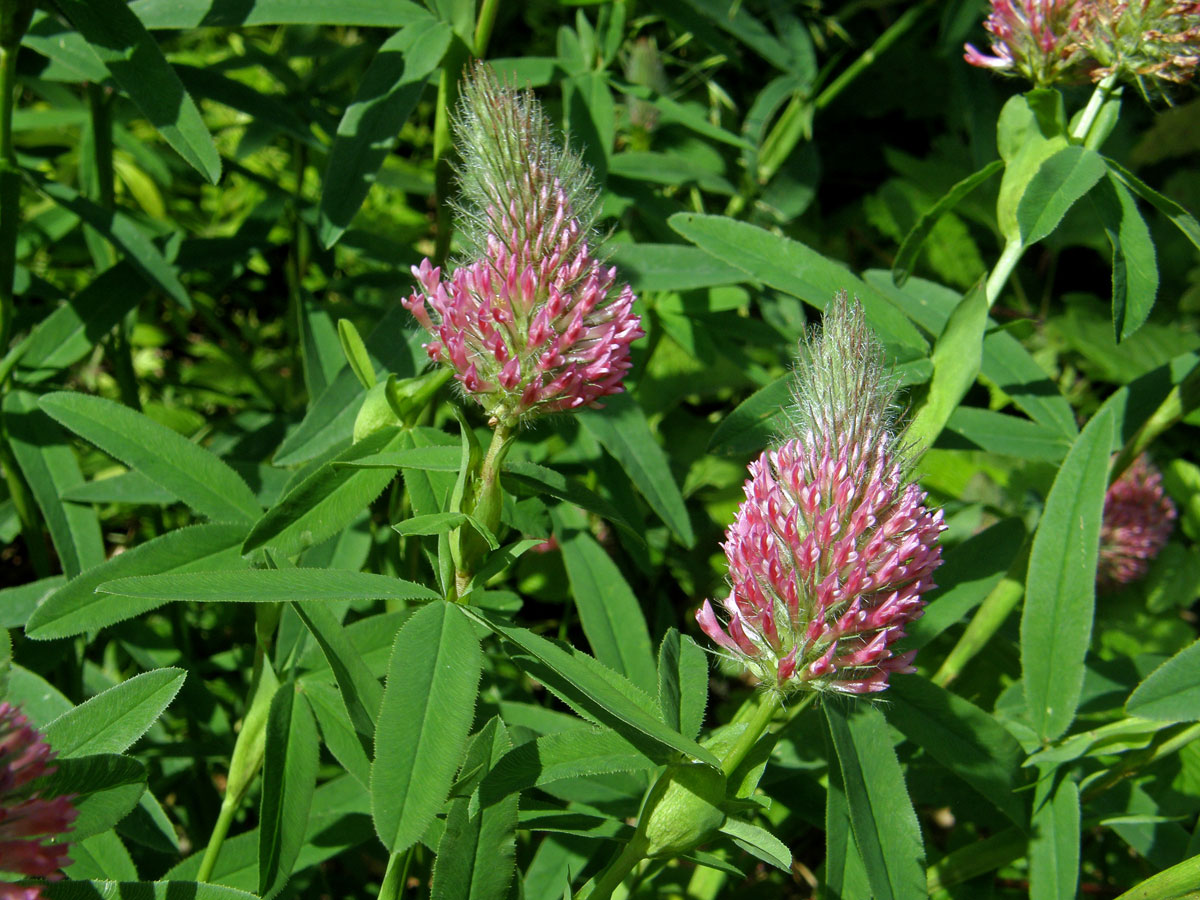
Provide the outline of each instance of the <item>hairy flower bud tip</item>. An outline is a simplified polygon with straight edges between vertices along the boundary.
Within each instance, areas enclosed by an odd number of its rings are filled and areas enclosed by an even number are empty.
[[[71,827],[77,814],[69,797],[43,798],[35,780],[53,771],[54,752],[18,709],[6,702],[0,702],[0,870],[55,879],[62,867],[69,864],[66,843],[57,842]],[[38,897],[37,889],[0,885],[0,899]]]
[[[907,479],[908,461],[893,422],[894,384],[884,371],[882,349],[867,327],[860,307],[841,294],[826,310],[822,336],[811,340],[796,374],[797,394],[791,425],[795,436],[751,463],[743,501],[723,543],[729,569],[730,594],[721,604],[727,621],[723,628],[713,605],[706,600],[696,615],[700,627],[718,646],[743,663],[766,684],[782,692],[808,689],[863,693],[885,690],[890,672],[910,672],[914,653],[896,654],[891,647],[904,635],[904,626],[923,614],[923,594],[934,586],[931,575],[941,562],[942,511],[927,509],[923,492]]]
[[[589,172],[574,155],[554,144],[549,124],[532,94],[500,85],[487,67],[479,65],[466,82],[456,126],[462,160],[459,174],[462,191],[459,212],[469,258],[446,275],[427,260],[412,269],[418,288],[402,303],[435,339],[424,346],[433,361],[453,367],[459,382],[495,420],[511,423],[524,417],[593,405],[604,396],[620,392],[630,364],[629,345],[644,334],[633,308],[636,297],[627,285],[618,286],[616,269],[604,267],[590,248],[598,198]]]
[[[1097,584],[1102,590],[1111,591],[1143,577],[1151,561],[1162,551],[1170,535],[1176,515],[1175,504],[1163,491],[1161,474],[1142,454],[1111,485],[1106,494],[1102,521]]]

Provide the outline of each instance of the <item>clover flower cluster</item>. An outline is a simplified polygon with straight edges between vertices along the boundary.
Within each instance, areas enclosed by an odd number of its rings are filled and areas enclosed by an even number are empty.
[[[630,367],[630,344],[644,334],[633,308],[635,297],[628,285],[618,285],[616,268],[603,266],[592,251],[597,195],[590,174],[577,157],[553,143],[550,126],[533,95],[500,85],[488,68],[479,64],[465,84],[456,129],[460,145],[462,198],[459,207],[469,259],[447,274],[426,260],[412,270],[418,286],[403,304],[435,339],[423,346],[432,360],[452,367],[463,389],[483,406],[493,422],[510,424],[539,414],[595,405],[600,398],[623,390],[623,377]]]
[[[1048,84],[1062,79],[1075,71],[1086,55],[1083,29],[1087,16],[1088,3],[1077,0],[994,0],[984,26],[991,36],[991,55],[985,54],[971,44],[965,44],[965,60],[971,64],[999,71],[1020,74],[1036,84]]]
[[[53,879],[59,876],[59,870],[70,862],[67,858],[68,846],[57,840],[70,829],[77,814],[68,796],[45,798],[38,791],[35,780],[54,771],[52,764],[54,752],[18,709],[4,701],[0,706],[0,870]],[[0,883],[0,900],[34,900],[40,896],[40,889]]]
[[[1087,76],[1097,82],[1111,75],[1136,82],[1145,95],[1147,79],[1177,84],[1189,80],[1200,63],[1200,3],[1195,0],[994,0],[984,27],[992,37],[989,56],[970,44],[965,45],[965,59],[971,64],[1010,74],[1018,74],[1041,86]]]
[[[826,310],[822,336],[808,340],[807,355],[798,368],[792,438],[750,464],[745,496],[723,545],[729,567],[730,594],[723,602],[725,626],[708,600],[696,614],[701,628],[719,646],[739,660],[765,684],[783,693],[806,689],[858,694],[883,691],[892,672],[909,672],[915,652],[896,653],[893,648],[907,624],[923,614],[923,594],[934,586],[932,575],[941,562],[942,511],[926,508],[924,491],[908,480],[909,460],[893,421],[894,381],[885,373],[881,347],[868,328],[860,307],[840,294]]]
[[[1142,454],[1111,485],[1106,494],[1102,522],[1097,583],[1101,590],[1111,591],[1143,577],[1153,559],[1162,551],[1171,533],[1176,515],[1175,505],[1163,490],[1161,473]]]

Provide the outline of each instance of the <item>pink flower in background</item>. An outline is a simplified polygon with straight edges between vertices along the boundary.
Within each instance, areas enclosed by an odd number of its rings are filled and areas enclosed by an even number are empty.
[[[39,793],[34,780],[53,771],[51,763],[55,755],[42,736],[16,707],[4,701],[0,706],[0,870],[50,878],[60,877],[59,870],[70,862],[66,843],[57,842],[70,828],[77,814],[69,797],[44,798]],[[36,888],[0,885],[0,900],[19,898],[29,900],[40,895]]]
[[[724,602],[725,627],[707,600],[696,615],[702,630],[721,647],[740,660],[766,684],[784,692],[807,688],[864,694],[886,689],[889,673],[910,671],[914,652],[895,654],[892,649],[907,624],[923,614],[923,594],[934,586],[931,575],[941,562],[942,513],[925,507],[925,493],[907,479],[908,460],[892,422],[893,384],[883,371],[881,347],[870,332],[859,306],[841,294],[826,310],[821,338],[810,340],[807,357],[798,368],[794,437],[751,464],[743,502],[723,544],[729,566],[730,594]]]
[[[509,424],[539,414],[595,405],[600,398],[623,390],[623,377],[630,367],[629,345],[644,334],[632,305],[636,299],[628,285],[618,285],[616,269],[603,266],[593,253],[591,226],[596,214],[596,196],[590,174],[577,158],[553,144],[550,127],[533,95],[499,85],[489,70],[479,65],[465,85],[457,129],[460,142],[463,232],[471,252],[467,261],[446,274],[426,260],[412,270],[419,286],[403,304],[435,339],[424,346],[432,360],[451,366],[464,390],[480,403],[493,421]]]
[[[1107,490],[1103,514],[1097,584],[1103,590],[1113,590],[1143,577],[1151,561],[1162,551],[1171,533],[1176,515],[1174,503],[1163,491],[1161,473],[1142,455],[1137,458]]]

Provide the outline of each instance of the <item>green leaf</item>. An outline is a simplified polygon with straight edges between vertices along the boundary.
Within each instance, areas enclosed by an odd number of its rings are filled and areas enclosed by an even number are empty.
[[[241,476],[213,454],[168,428],[127,407],[99,397],[59,391],[42,397],[39,404],[46,413],[105,452],[146,476],[200,514],[219,521],[252,522],[261,515],[261,507]]]
[[[424,19],[429,15],[421,6],[408,0],[256,0],[251,4],[215,7],[211,0],[135,0],[129,5],[148,29],[183,29],[263,25],[296,25],[398,27]]]
[[[65,574],[70,578],[103,562],[105,555],[98,516],[92,508],[62,501],[61,494],[84,483],[75,455],[62,431],[38,409],[36,396],[22,391],[10,391],[3,397],[3,420],[12,452],[45,519]]]
[[[1044,160],[1023,191],[1016,213],[1021,242],[1027,246],[1043,239],[1055,229],[1072,206],[1095,186],[1105,173],[1106,169],[1103,158],[1094,151],[1079,145],[1072,145],[1060,149]]]
[[[1042,740],[1052,740],[1062,735],[1071,723],[1082,689],[1084,670],[1083,662],[1091,636],[1100,530],[1109,461],[1113,443],[1112,411],[1106,408],[1092,418],[1071,449],[1052,486],[1032,545],[1020,631],[1023,683],[1030,722]]]
[[[786,407],[792,402],[794,378],[790,373],[759,389],[724,417],[709,439],[708,452],[724,456],[739,457],[750,452],[759,452],[774,440],[781,423],[786,420]]]
[[[120,753],[132,746],[158,719],[175,697],[186,678],[186,672],[176,668],[163,668],[141,674],[106,690],[60,716],[45,726],[42,733],[61,759],[93,754]]]
[[[363,468],[383,468],[457,472],[461,462],[461,452],[458,447],[423,446],[378,453],[352,460],[335,462],[335,465]]]
[[[1112,312],[1115,338],[1119,342],[1130,336],[1144,324],[1154,304],[1159,284],[1157,258],[1153,239],[1131,192],[1110,172],[1090,196],[1112,247]]]
[[[862,858],[855,841],[846,791],[839,766],[831,764],[828,769],[828,782],[825,807],[825,837],[826,855],[824,875],[825,886],[830,898],[865,898],[872,895]],[[835,751],[828,740],[826,751],[831,760],[835,758]]]
[[[352,723],[342,696],[334,686],[305,678],[303,682],[305,694],[320,730],[324,742],[335,760],[366,789],[369,785],[370,762],[361,737]],[[374,721],[371,726],[373,734]]]
[[[152,599],[162,602],[251,602],[255,603],[386,599],[405,600],[432,600],[440,598],[438,594],[425,586],[382,575],[326,569],[294,569],[202,572],[128,577],[102,583],[96,591],[139,599]]]
[[[293,603],[293,607],[318,643],[332,670],[350,719],[357,733],[367,739],[373,739],[383,695],[383,689],[352,644],[344,628],[327,607],[316,603]]]
[[[887,297],[840,265],[802,243],[776,235],[756,226],[721,216],[677,213],[667,221],[674,230],[712,255],[744,271],[750,278],[800,298],[818,309],[823,309],[839,290],[846,290],[859,299],[868,319],[884,342],[925,350],[927,344],[915,327]]]
[[[1169,722],[1179,722],[1200,720],[1200,641],[1184,649],[1156,668],[1131,694],[1125,705],[1125,713],[1147,719]]]
[[[432,880],[432,900],[505,900],[515,868],[515,836],[518,814],[518,796],[511,796],[495,804],[472,811],[470,797],[458,797],[453,801],[447,814],[445,831],[438,845]],[[488,771],[511,746],[507,730],[497,716],[490,720],[468,747],[463,772]]]
[[[130,282],[135,270],[129,262],[122,262],[100,274],[35,326],[25,342],[19,364],[22,369],[60,369],[71,365],[90,352],[94,347],[141,298],[141,291],[131,290]]]
[[[67,582],[65,576],[57,575],[0,590],[0,630],[15,627],[26,627],[28,620],[40,604]]]
[[[1188,239],[1200,251],[1200,223],[1182,206],[1148,186],[1132,173],[1111,159],[1104,158],[1111,174],[1115,175],[1125,186],[1148,202],[1171,221]]]
[[[378,835],[389,853],[402,852],[420,839],[444,804],[465,748],[473,717],[483,657],[473,626],[457,605],[438,600],[417,611],[401,630],[394,645],[376,733],[375,756],[371,773],[372,813]]]
[[[166,505],[174,502],[175,496],[159,486],[137,470],[131,470],[121,474],[86,482],[64,490],[62,494],[62,499],[80,503],[113,503]]]
[[[115,896],[123,900],[257,900],[253,894],[218,885],[189,881],[134,882],[124,880],[117,886],[111,881],[61,881],[39,885],[39,889],[48,900],[112,900]]]
[[[928,394],[909,426],[905,439],[917,447],[931,447],[950,416],[977,378],[982,362],[982,342],[987,322],[988,302],[982,281],[966,293],[948,320],[933,349],[932,358],[934,369]]]
[[[384,160],[395,144],[397,135],[419,101],[428,77],[439,65],[448,48],[452,32],[448,25],[430,16],[407,26],[384,42],[362,77],[354,102],[347,107],[339,123],[325,172],[319,211],[318,235],[324,247],[330,247],[342,236],[365,198]]]
[[[653,690],[657,679],[649,633],[641,607],[620,570],[600,545],[586,532],[580,531],[560,540],[562,554],[583,629],[596,659],[624,675],[636,685],[647,691]]]
[[[494,550],[499,549],[499,543],[494,534],[474,516],[459,512],[442,512],[413,516],[391,526],[399,535],[434,535],[447,534],[464,524],[469,524],[478,534],[484,538],[490,548]]]
[[[264,898],[271,897],[283,888],[292,872],[305,837],[317,777],[319,745],[315,724],[307,703],[297,697],[298,689],[293,681],[280,686],[272,699],[266,729],[266,745],[263,766],[259,829],[259,866],[258,895]]]
[[[611,263],[617,266],[622,278],[637,292],[681,291],[739,283],[745,278],[742,271],[712,256],[700,248],[681,244],[614,243],[609,246],[612,252]]]
[[[656,756],[677,751],[713,766],[718,766],[717,757],[694,741],[667,727],[657,716],[653,703],[624,678],[580,651],[568,648],[516,626],[485,610],[467,608],[467,612],[496,633],[531,655],[545,666],[543,682],[570,699],[599,721],[619,732],[625,739],[635,743],[643,753]],[[546,677],[554,677],[555,684],[545,681]]]
[[[889,702],[883,707],[889,722],[949,771],[970,785],[1020,827],[1025,827],[1027,815],[1022,795],[1015,792],[1024,786],[1025,779],[1021,767],[1025,754],[1018,742],[995,718],[975,705],[927,680],[917,677],[896,677],[892,681],[887,694]]]
[[[339,319],[337,325],[338,335],[343,352],[352,371],[366,390],[370,390],[376,382],[374,367],[361,336],[351,320],[345,319]]]
[[[382,492],[395,476],[395,469],[358,469],[343,465],[377,453],[404,447],[410,438],[405,431],[387,428],[370,435],[323,464],[294,487],[257,521],[244,543],[243,554],[266,547],[286,556],[293,556],[310,547],[315,546],[349,526]]]
[[[1061,777],[1049,798],[1043,798],[1033,816],[1029,853],[1029,900],[1059,900],[1077,896],[1080,859],[1080,839],[1081,819],[1079,789],[1075,782],[1068,777]],[[1054,776],[1047,776],[1048,782]]]
[[[958,182],[928,210],[919,217],[917,221],[905,236],[893,260],[892,275],[895,285],[902,286],[910,275],[920,249],[941,218],[982,184],[1004,168],[1004,160],[995,160]]]
[[[543,736],[520,745],[505,754],[488,773],[479,786],[479,805],[486,808],[520,792],[547,784],[598,775],[653,770],[659,764],[613,730],[606,729],[578,728]]]
[[[785,872],[791,873],[792,855],[787,845],[768,831],[750,823],[727,817],[719,832],[731,838],[736,845],[752,855]]]
[[[531,462],[511,460],[504,463],[502,470],[502,483],[509,488],[514,485],[522,486],[537,494],[547,494],[555,498],[569,502],[584,510],[595,514],[622,528],[625,533],[641,540],[640,532],[632,525],[628,518],[602,497],[579,483],[567,478],[555,470]],[[457,460],[454,469],[458,468]]]
[[[905,784],[904,777],[890,740],[886,723],[878,708],[856,702],[847,709],[836,701],[823,704],[845,789],[855,840],[862,857],[875,900],[904,900],[927,897],[923,847],[920,829]]]
[[[708,687],[709,667],[707,655],[689,636],[681,636],[676,628],[669,628],[661,643],[658,660],[658,701],[664,722],[684,736],[695,738],[701,729],[708,700]]]
[[[178,277],[176,267],[169,263],[135,219],[121,212],[103,208],[66,185],[46,179],[38,173],[26,172],[27,176],[38,190],[101,234],[121,250],[130,264],[153,286],[158,287],[187,310],[192,310],[191,299]]]
[[[70,581],[50,595],[31,615],[26,626],[26,636],[38,640],[67,637],[108,626],[159,607],[167,601],[160,599],[136,600],[95,593],[96,587],[104,582],[135,575],[234,568],[245,565],[239,551],[245,532],[245,525],[204,524],[174,530],[119,554]]]
[[[212,183],[216,184],[221,172],[220,159],[212,139],[194,102],[153,38],[124,0],[59,0],[57,6],[79,31],[116,81],[170,145],[191,165]]]
[[[694,546],[695,538],[688,512],[664,452],[655,439],[643,411],[626,393],[606,398],[604,410],[580,409],[577,414],[583,425],[620,464],[654,511],[670,529],[673,535],[686,547]]]
[[[1021,417],[989,410],[959,406],[950,415],[945,424],[945,430],[964,440],[960,442],[942,433],[938,446],[958,448],[965,442],[967,449],[979,449],[987,452],[1056,463],[1063,459],[1071,446],[1070,440],[1059,431]]]
[[[110,829],[136,806],[146,787],[147,772],[144,766],[132,758],[115,754],[99,754],[57,760],[51,773],[45,776],[39,785],[46,796],[75,795],[72,804],[78,812],[71,834],[71,841],[78,841]]]

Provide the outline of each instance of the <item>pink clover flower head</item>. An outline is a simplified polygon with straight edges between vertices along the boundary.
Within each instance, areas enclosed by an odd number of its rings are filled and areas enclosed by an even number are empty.
[[[468,255],[448,273],[426,260],[412,270],[418,286],[403,304],[434,339],[424,345],[430,359],[453,368],[463,389],[483,406],[493,422],[510,424],[541,414],[592,406],[605,396],[621,392],[630,364],[630,344],[643,335],[630,286],[619,284],[615,268],[605,266],[594,252],[597,194],[589,171],[576,156],[554,144],[549,124],[533,96],[499,84],[489,69],[480,63],[465,83],[456,128],[462,160],[459,171],[462,194],[458,208]]]
[[[1161,473],[1142,454],[1115,480],[1106,493],[1102,522],[1097,583],[1100,590],[1111,591],[1145,576],[1150,563],[1162,550],[1170,536],[1177,513],[1173,501],[1163,490]]]
[[[968,63],[1007,74],[1019,74],[1038,85],[1047,85],[1072,78],[1087,55],[1082,42],[1090,8],[1096,0],[992,0],[991,9],[983,27],[991,36],[991,54],[985,54],[971,44],[966,43],[964,57]]]
[[[70,863],[67,844],[59,839],[71,828],[77,814],[68,796],[48,798],[41,795],[36,779],[53,772],[54,753],[41,735],[18,709],[5,701],[0,706],[0,870],[55,880],[60,877],[59,870]],[[0,900],[40,896],[36,888],[21,888],[11,885],[0,885]]]
[[[721,604],[722,617],[707,600],[696,614],[701,629],[727,653],[743,662],[764,684],[780,692],[823,690],[857,694],[884,691],[891,672],[910,672],[915,652],[897,653],[892,649],[907,624],[921,615],[934,570],[941,564],[942,512],[925,506],[926,494],[906,478],[910,460],[893,423],[894,381],[884,372],[881,346],[869,330],[860,307],[841,293],[825,311],[823,336],[808,340],[807,355],[798,368],[792,438],[750,464],[745,496],[723,545],[729,568],[730,594]]]

